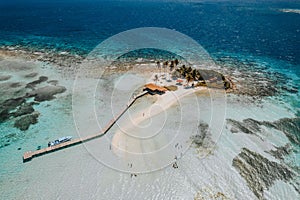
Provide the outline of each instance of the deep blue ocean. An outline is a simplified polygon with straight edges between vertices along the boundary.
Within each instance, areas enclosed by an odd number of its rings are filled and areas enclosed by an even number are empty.
[[[299,89],[300,65],[300,14],[291,12],[281,12],[280,9],[300,9],[300,1],[290,0],[272,0],[256,1],[252,0],[240,1],[235,0],[221,1],[212,0],[200,1],[166,0],[162,1],[156,0],[47,0],[9,0],[0,0],[0,46],[16,46],[36,50],[65,51],[75,54],[86,55],[104,40],[123,31],[144,27],[161,27],[175,30],[187,35],[198,42],[216,60],[220,57],[228,56],[243,61],[255,62],[261,64],[263,68],[268,68],[286,74],[293,81],[292,86]],[[293,95],[282,95],[285,101],[291,104],[298,111],[300,107],[299,94]]]
[[[214,54],[221,52],[226,52],[268,57],[286,61],[292,64],[300,65],[300,14],[294,13],[284,13],[277,10],[282,8],[295,9],[300,9],[300,2],[282,1],[233,1],[220,2],[216,1],[200,2],[174,1],[137,1],[115,0],[111,1],[105,0],[30,0],[26,1],[16,0],[5,1],[1,0],[0,5],[0,45],[18,45],[36,48],[43,48],[62,51],[69,51],[86,54],[102,41],[120,32],[139,27],[163,27],[176,30],[191,37],[201,44],[209,53]]]
[[[149,27],[161,27],[175,30],[184,34],[195,40],[217,61],[222,58],[231,58],[238,61],[235,67],[239,67],[239,63],[255,63],[255,67],[261,67],[261,72],[266,73],[273,71],[283,74],[285,78],[281,84],[297,91],[292,93],[285,91],[274,98],[278,107],[288,104],[289,111],[298,119],[297,124],[292,133],[300,137],[300,126],[299,122],[300,112],[300,0],[204,0],[84,0],[0,0],[0,47],[11,46],[31,49],[35,51],[43,50],[47,51],[68,52],[85,56],[103,41],[112,36],[121,32],[136,28]],[[0,175],[0,185],[10,185],[9,176],[17,189],[20,185],[19,180],[13,176],[23,169],[21,158],[23,151],[33,149],[42,144],[47,144],[49,138],[56,138],[61,132],[61,127],[57,126],[63,120],[56,116],[63,114],[64,105],[52,103],[54,107],[49,107],[43,104],[37,106],[37,110],[42,113],[40,123],[27,131],[23,132],[12,127],[12,122],[0,123],[0,152],[2,156]],[[16,140],[8,143],[5,138],[9,133],[16,133]],[[293,151],[298,157],[295,162],[298,167],[300,166],[300,147],[297,143],[298,150]],[[295,9],[297,12],[282,12],[281,9]],[[72,106],[68,101],[68,106]]]

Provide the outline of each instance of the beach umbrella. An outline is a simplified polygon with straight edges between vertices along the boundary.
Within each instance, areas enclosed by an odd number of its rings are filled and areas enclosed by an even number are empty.
[[[177,79],[176,82],[180,84],[184,81],[181,79]]]

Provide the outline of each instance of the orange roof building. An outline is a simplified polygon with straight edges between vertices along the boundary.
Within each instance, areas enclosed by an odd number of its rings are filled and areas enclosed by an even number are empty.
[[[153,94],[157,93],[158,94],[162,94],[166,92],[168,90],[165,88],[152,83],[148,83],[147,85],[146,83],[144,90],[146,90],[150,93]]]

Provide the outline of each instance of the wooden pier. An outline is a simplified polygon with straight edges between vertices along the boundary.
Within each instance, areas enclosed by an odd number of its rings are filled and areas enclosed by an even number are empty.
[[[131,99],[123,110],[113,119],[108,123],[106,127],[105,127],[97,134],[92,135],[82,138],[74,139],[70,141],[61,143],[54,146],[52,146],[38,150],[34,151],[25,152],[23,156],[23,162],[27,162],[31,160],[33,159],[31,158],[37,157],[56,151],[66,148],[83,143],[100,137],[106,134],[111,128],[120,118],[136,100],[149,92],[145,91],[135,96]]]

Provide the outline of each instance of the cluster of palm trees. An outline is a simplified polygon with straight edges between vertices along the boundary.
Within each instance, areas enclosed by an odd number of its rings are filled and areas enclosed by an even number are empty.
[[[199,71],[199,70],[193,68],[189,66],[189,67],[184,66],[186,65],[182,65],[182,66],[176,69],[175,72],[175,76],[183,78],[187,79],[186,80],[188,85],[191,81],[204,81],[204,80]]]
[[[159,61],[156,62],[157,66],[157,67],[160,71],[161,74],[161,69],[165,70],[164,71],[164,74],[166,74],[166,69],[169,68],[169,70],[171,73],[178,64],[179,64],[179,60],[177,59],[174,60],[161,62]]]
[[[166,69],[169,68],[169,73],[173,78],[175,80],[179,78],[184,79],[186,79],[186,85],[187,83],[188,87],[190,82],[196,82],[196,86],[207,86],[207,84],[203,77],[206,77],[206,81],[207,80],[212,83],[212,82],[223,81],[225,90],[232,88],[232,82],[225,77],[224,75],[212,70],[201,70],[190,67],[192,66],[187,66],[183,64],[180,64],[180,67],[178,67],[179,63],[178,59],[174,60],[161,62],[159,61],[156,62],[157,66],[160,71],[160,75],[161,73],[161,69],[165,70],[164,71],[164,74],[166,74]],[[156,74],[154,79],[156,82],[159,80],[159,76]],[[192,88],[194,85],[194,83],[192,83]]]
[[[200,71],[196,69],[189,66],[188,67],[183,64],[179,67],[178,68],[179,63],[178,59],[173,60],[160,62],[162,61],[156,61],[157,68],[159,69],[161,75],[161,71],[163,68],[165,75],[166,73],[166,69],[169,68],[169,71],[173,78],[181,78],[186,80],[187,85],[189,85],[189,83],[193,81],[197,81],[197,85],[200,86],[205,86],[206,84],[203,77],[200,72]],[[157,74],[155,77],[156,83],[159,79],[158,75]]]
[[[156,63],[160,73],[161,75],[161,69],[163,69],[165,74],[166,74],[166,69],[169,68],[170,75],[171,73],[174,78],[181,78],[186,79],[188,85],[191,81],[204,81],[204,80],[199,71],[199,70],[193,68],[189,66],[190,67],[186,67],[184,64],[182,65],[178,68],[177,67],[179,63],[179,61],[178,59],[174,59],[176,60],[166,61],[162,62],[158,61]],[[158,77],[156,74],[155,80],[158,81]]]

